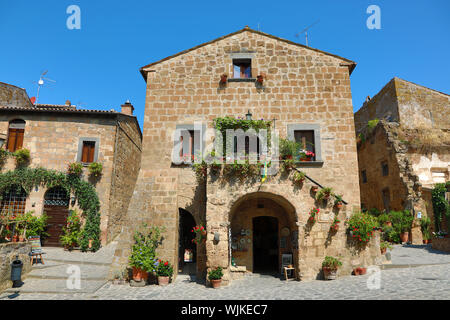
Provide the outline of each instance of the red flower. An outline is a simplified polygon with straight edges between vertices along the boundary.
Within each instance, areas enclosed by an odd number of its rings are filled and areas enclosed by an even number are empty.
[[[167,266],[168,264],[168,262],[165,262],[164,265]]]

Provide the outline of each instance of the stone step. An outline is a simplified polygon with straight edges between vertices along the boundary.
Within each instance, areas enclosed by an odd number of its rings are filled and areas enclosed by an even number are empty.
[[[92,261],[88,260],[64,259],[51,258],[45,259],[44,257],[44,261],[46,265],[48,261],[49,262],[60,264],[80,265],[85,265],[104,266],[110,266],[111,264],[112,263],[100,262]]]
[[[72,266],[68,264],[62,264],[60,265],[56,265],[38,268],[34,268],[27,276],[27,278],[32,279],[59,279],[63,280],[68,278],[72,273],[70,274],[67,273],[68,268]],[[80,275],[81,279],[96,280],[106,280],[108,276],[109,270],[109,266],[80,265],[79,265],[80,269]]]
[[[21,293],[50,294],[54,293],[65,294],[93,293],[105,285],[108,282],[105,280],[88,280],[82,279],[80,285],[80,289],[69,289],[67,285],[67,280],[55,279],[26,279],[22,287],[18,288],[11,288],[4,291],[7,293]]]

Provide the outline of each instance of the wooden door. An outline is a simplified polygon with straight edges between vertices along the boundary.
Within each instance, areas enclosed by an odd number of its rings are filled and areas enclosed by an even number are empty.
[[[47,232],[49,236],[44,242],[44,246],[57,247],[61,247],[60,237],[63,235],[63,227],[66,225],[69,212],[68,206],[62,206],[44,205],[44,211],[48,217],[49,216],[47,223]]]

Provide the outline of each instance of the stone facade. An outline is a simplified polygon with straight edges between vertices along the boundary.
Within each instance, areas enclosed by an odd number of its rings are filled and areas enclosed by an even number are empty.
[[[101,205],[100,211],[101,217],[101,240],[104,245],[112,240],[121,232],[121,224],[130,200],[140,166],[140,157],[142,137],[136,117],[112,111],[78,110],[73,106],[68,105],[62,106],[44,105],[32,106],[14,106],[6,107],[0,100],[0,133],[7,135],[10,120],[20,119],[25,121],[23,148],[29,149],[31,154],[30,167],[41,167],[66,172],[69,163],[80,161],[80,147],[81,140],[86,138],[97,141],[97,161],[103,165],[102,177],[93,179],[89,177],[89,172],[86,165],[83,170],[83,177],[95,185]],[[26,201],[26,212],[34,211],[36,215],[42,214],[44,207],[44,196],[47,190],[40,186],[32,191]],[[14,158],[10,157],[1,171],[14,170],[15,166]],[[78,209],[77,203],[70,202],[70,209]]]
[[[416,217],[419,212],[433,220],[431,197],[431,190],[436,183],[444,183],[449,180],[450,168],[450,108],[450,96],[398,78],[394,78],[373,98],[365,102],[362,108],[355,113],[356,134],[362,134],[365,140],[358,144],[358,161],[360,173],[361,202],[367,209],[374,208],[381,210],[387,209],[386,204],[383,200],[383,191],[389,190],[389,210],[402,210],[407,209],[413,211]],[[418,220],[413,223],[412,242],[416,244],[423,243]],[[375,119],[381,120],[375,129],[368,129],[368,121]],[[383,175],[382,164],[387,164],[389,171],[387,175]]]
[[[11,263],[17,258],[23,262],[22,277],[22,281],[31,270],[31,267],[29,254],[31,250],[31,244],[27,243],[9,243],[5,244],[0,244],[0,292],[11,287],[12,287],[11,274]]]
[[[327,235],[335,213],[343,220],[360,207],[354,122],[349,76],[356,64],[352,61],[260,32],[245,28],[237,32],[185,51],[142,68],[141,71],[147,83],[147,89],[141,169],[127,215],[128,222],[121,236],[113,267],[120,268],[128,262],[133,233],[143,222],[166,227],[165,239],[159,251],[160,256],[177,266],[179,208],[188,210],[198,223],[206,223],[207,231],[206,251],[198,249],[198,274],[205,276],[205,271],[221,265],[225,271],[224,283],[230,279],[230,250],[229,227],[236,223],[249,224],[251,219],[258,211],[256,198],[266,202],[270,208],[262,213],[279,217],[280,224],[299,234],[289,250],[293,253],[295,266],[304,280],[316,278],[320,275],[321,263],[326,255],[341,256],[344,261],[343,272],[350,275],[352,264],[373,264],[381,256],[376,241],[362,252],[353,252],[353,245],[347,242],[344,224],[335,236]],[[319,221],[312,229],[305,232],[306,221],[311,208],[318,205],[310,191],[311,184],[306,182],[304,188],[295,188],[289,179],[278,174],[261,185],[260,179],[239,182],[216,179],[209,174],[206,182],[198,183],[191,168],[172,164],[173,133],[178,125],[192,125],[199,122],[212,129],[214,119],[222,116],[242,117],[250,109],[255,119],[273,120],[274,129],[282,136],[287,137],[289,125],[316,125],[320,134],[320,141],[316,141],[316,146],[321,148],[322,160],[298,167],[324,186],[331,187],[347,201],[348,205],[339,212],[333,212],[332,204],[324,207]],[[263,86],[258,86],[254,80],[232,81],[233,57],[251,57],[251,77],[255,78],[262,73],[267,74]],[[226,86],[220,85],[220,76],[225,73],[230,76]],[[237,218],[242,208],[246,208],[247,216],[242,221]],[[241,261],[251,269],[250,256]]]

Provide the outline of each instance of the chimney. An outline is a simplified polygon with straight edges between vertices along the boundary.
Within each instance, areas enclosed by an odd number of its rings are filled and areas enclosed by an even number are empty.
[[[124,114],[132,116],[133,114],[134,108],[132,104],[131,104],[129,100],[128,100],[124,103],[126,104],[121,105],[121,113]]]

